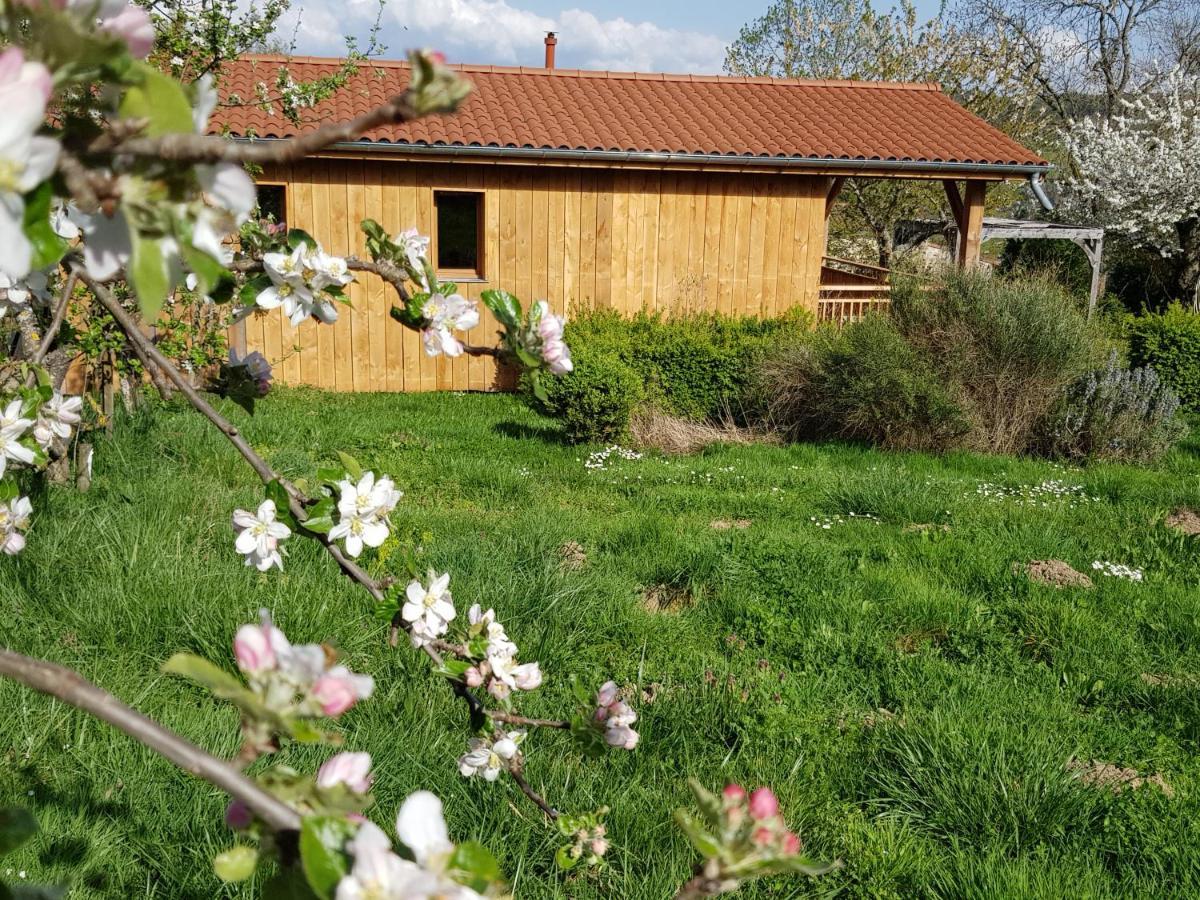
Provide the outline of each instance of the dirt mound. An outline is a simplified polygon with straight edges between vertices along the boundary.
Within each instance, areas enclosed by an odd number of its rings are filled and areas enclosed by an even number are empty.
[[[642,604],[647,611],[654,613],[661,613],[674,614],[693,605],[695,599],[687,588],[669,584],[657,584],[645,589],[642,594]]]
[[[749,528],[752,523],[750,519],[739,518],[734,520],[716,519],[710,522],[711,529],[722,531],[734,528],[741,530]]]
[[[944,533],[951,533],[951,526],[947,524],[921,523],[914,523],[904,526],[902,533],[930,534],[939,532]]]
[[[1046,560],[1042,561],[1032,561],[1026,564],[1013,563],[1014,574],[1027,576],[1031,581],[1060,588],[1069,587],[1092,588],[1093,584],[1090,578],[1085,574],[1076,570],[1066,562],[1061,560]]]
[[[1156,788],[1169,798],[1173,797],[1175,793],[1174,788],[1158,773],[1142,777],[1135,769],[1120,767],[1114,764],[1097,760],[1084,761],[1072,758],[1067,765],[1068,770],[1075,774],[1083,784],[1097,789],[1120,793],[1127,789],[1134,790],[1146,785]]]
[[[1166,526],[1186,535],[1193,536],[1200,535],[1200,514],[1188,508],[1180,508],[1168,515],[1164,521]]]
[[[567,541],[558,550],[558,555],[560,559],[560,564],[563,569],[571,571],[576,571],[585,567],[587,563],[587,556],[582,545],[575,541]]]

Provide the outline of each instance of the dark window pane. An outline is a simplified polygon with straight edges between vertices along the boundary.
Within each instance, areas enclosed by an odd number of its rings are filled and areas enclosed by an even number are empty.
[[[262,222],[281,226],[286,220],[286,196],[285,187],[281,185],[257,185],[258,219]]]
[[[437,268],[441,270],[460,270],[479,271],[478,247],[481,193],[436,192],[435,199],[437,214]]]

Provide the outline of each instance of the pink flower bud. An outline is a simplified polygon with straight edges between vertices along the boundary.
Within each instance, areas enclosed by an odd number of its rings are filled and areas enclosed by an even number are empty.
[[[601,838],[591,841],[591,850],[593,854],[599,857],[604,856],[607,851],[609,844],[606,839]]]
[[[763,827],[757,827],[752,834],[751,839],[754,844],[761,847],[765,847],[773,843],[774,838],[774,834],[770,829]]]
[[[479,687],[483,682],[483,676],[478,667],[471,666],[464,674],[464,680],[468,687]]]
[[[242,625],[235,634],[234,645],[235,658],[240,669],[250,675],[275,668],[276,664],[276,656],[267,629],[259,625]]]
[[[617,685],[614,681],[608,681],[601,686],[597,695],[597,705],[600,707],[608,707],[616,700],[619,692]]]
[[[319,788],[328,789],[340,784],[344,785],[354,792],[361,795],[368,793],[371,787],[372,779],[370,772],[372,763],[370,754],[363,752],[343,752],[335,755],[325,762],[318,771],[315,782]]]
[[[801,849],[801,843],[799,837],[793,833],[789,832],[784,837],[782,847],[782,851],[785,855],[792,856],[797,855]]]
[[[234,800],[228,805],[225,815],[225,824],[232,830],[239,831],[248,828],[253,822],[253,815],[247,806],[242,801]]]
[[[740,802],[744,800],[746,796],[745,790],[739,784],[728,784],[723,791],[723,797],[730,802]]]
[[[357,676],[350,672],[343,666],[338,666],[323,674],[313,685],[311,694],[320,704],[324,714],[331,717],[336,717],[348,710],[359,700],[370,696],[374,685],[369,676]]]
[[[134,5],[130,4],[116,16],[105,19],[100,23],[102,29],[118,37],[125,42],[131,55],[140,59],[147,57],[153,48],[155,37],[153,25],[146,10]]]
[[[542,674],[538,662],[517,665],[512,672],[515,685],[519,690],[534,690],[542,684]]]
[[[447,59],[444,53],[440,51],[430,51],[428,54],[429,59],[436,64],[445,66]]]
[[[751,817],[760,821],[775,817],[779,811],[779,804],[777,798],[768,787],[760,787],[751,793],[749,801],[749,809]]]

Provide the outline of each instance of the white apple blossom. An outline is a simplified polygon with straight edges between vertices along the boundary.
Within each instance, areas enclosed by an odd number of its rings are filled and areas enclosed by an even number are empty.
[[[431,570],[428,574],[428,587],[423,586],[419,580],[414,579],[406,588],[406,600],[401,609],[401,617],[410,627],[410,634],[413,646],[419,647],[446,633],[450,622],[455,618],[456,612],[449,587],[450,576],[448,572],[438,576]]]
[[[368,471],[362,475],[356,484],[345,478],[339,483],[340,495],[338,503],[338,510],[341,515],[371,516],[384,518],[392,512],[403,495],[400,491],[396,490],[393,482],[387,475],[377,479],[374,472]]]
[[[19,398],[13,398],[0,412],[0,430],[11,429],[19,433],[23,433],[35,423],[24,415],[24,401]]]
[[[416,228],[411,228],[397,234],[392,240],[402,251],[412,272],[423,274],[430,247],[430,238],[420,234]]]
[[[477,629],[487,640],[487,656],[515,656],[518,651],[517,645],[510,640],[503,625],[497,621],[494,610],[490,608],[484,612],[479,604],[473,604],[468,611],[468,621],[470,625],[477,627],[471,629],[473,634]]]
[[[80,424],[83,399],[81,396],[64,397],[60,392],[55,392],[50,400],[43,404],[38,411],[38,417],[33,430],[34,438],[43,449],[47,449],[56,437],[64,441],[69,440],[74,426]]]
[[[368,793],[373,780],[371,776],[372,761],[369,753],[361,752],[343,752],[334,755],[321,766],[316,775],[316,783],[319,788],[329,789],[339,785],[344,785],[357,794],[364,795]]]
[[[481,776],[488,782],[495,781],[503,770],[507,769],[518,755],[520,742],[524,739],[524,731],[514,731],[507,734],[499,733],[495,739],[473,738],[469,740],[469,749],[458,761],[459,772],[465,777]]]
[[[0,54],[0,108],[4,113],[0,120],[0,271],[13,279],[22,279],[30,272],[33,255],[33,248],[23,229],[24,195],[46,180],[54,172],[61,147],[56,140],[36,134],[44,123],[46,107],[52,92],[52,76],[42,63],[27,61],[20,47],[9,47]]]
[[[543,300],[534,304],[533,315],[537,322],[537,329],[541,344],[539,354],[552,374],[565,375],[574,369],[569,349],[563,340],[564,318],[550,313],[548,304]]]
[[[28,529],[32,508],[28,497],[17,497],[7,503],[0,502],[0,551],[7,555],[16,555],[24,549],[26,542],[23,532]]]
[[[333,297],[325,290],[332,287],[341,288],[353,280],[344,259],[326,254],[319,248],[302,243],[289,253],[272,253],[263,255],[264,269],[272,281],[271,285],[258,294],[255,304],[261,309],[271,309],[282,306],[284,313],[295,327],[311,316],[325,323],[333,323],[338,316]]]
[[[279,543],[291,536],[290,528],[276,519],[277,511],[274,500],[263,500],[255,513],[240,509],[235,510],[232,517],[233,528],[236,534],[235,549],[245,555],[245,565],[254,566],[262,573],[274,566],[283,569]]]
[[[464,349],[462,343],[451,334],[453,330],[467,331],[479,324],[479,311],[476,303],[456,293],[448,295],[434,293],[429,296],[422,306],[422,315],[428,324],[422,331],[423,342],[427,356],[445,355],[452,358],[462,355]]]
[[[14,280],[0,271],[0,289],[4,292],[3,297],[0,301],[0,318],[3,318],[10,309],[26,305],[32,299],[43,301],[47,300],[50,295],[48,288],[48,278],[45,270],[33,270],[23,279]]]
[[[36,455],[33,450],[21,442],[21,437],[29,426],[20,424],[22,421],[28,424],[29,420],[20,420],[15,424],[0,429],[0,477],[3,477],[10,462],[30,465],[34,462]]]
[[[397,817],[396,830],[401,841],[413,855],[415,862],[403,859],[393,852],[390,842],[384,832],[371,822],[364,822],[346,848],[355,861],[350,873],[339,882],[335,895],[336,900],[481,900],[480,894],[450,878],[446,870],[455,848],[448,838],[441,801],[429,791],[417,791],[404,801]]]

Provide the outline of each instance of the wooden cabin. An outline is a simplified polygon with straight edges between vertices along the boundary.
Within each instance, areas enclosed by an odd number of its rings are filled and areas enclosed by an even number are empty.
[[[394,233],[413,226],[431,237],[434,263],[469,298],[499,286],[527,301],[542,299],[569,317],[590,309],[679,313],[700,311],[773,316],[799,304],[821,316],[823,303],[866,303],[879,293],[879,273],[826,260],[826,226],[831,206],[847,176],[943,180],[960,226],[959,261],[977,260],[985,190],[991,182],[1022,177],[1036,183],[1049,167],[1044,160],[956,104],[935,85],[677,75],[467,65],[459,67],[476,88],[457,114],[382,128],[302,162],[261,172],[261,204],[289,225],[307,230],[332,253],[365,254],[360,220],[373,217]],[[338,390],[385,391],[492,389],[497,379],[491,359],[425,357],[417,335],[389,319],[390,289],[369,275],[351,288],[352,305],[332,327],[308,322],[295,329],[277,311],[252,317],[232,338],[244,350],[262,350],[281,381]],[[406,63],[371,61],[299,126],[260,105],[222,105],[212,129],[245,140],[286,139],[320,123],[348,119],[403,91],[408,75]],[[243,57],[223,72],[223,97],[253,98],[276,80],[283,65],[302,82],[333,73],[339,60],[264,56]],[[485,313],[470,342],[492,343],[495,327]]]

